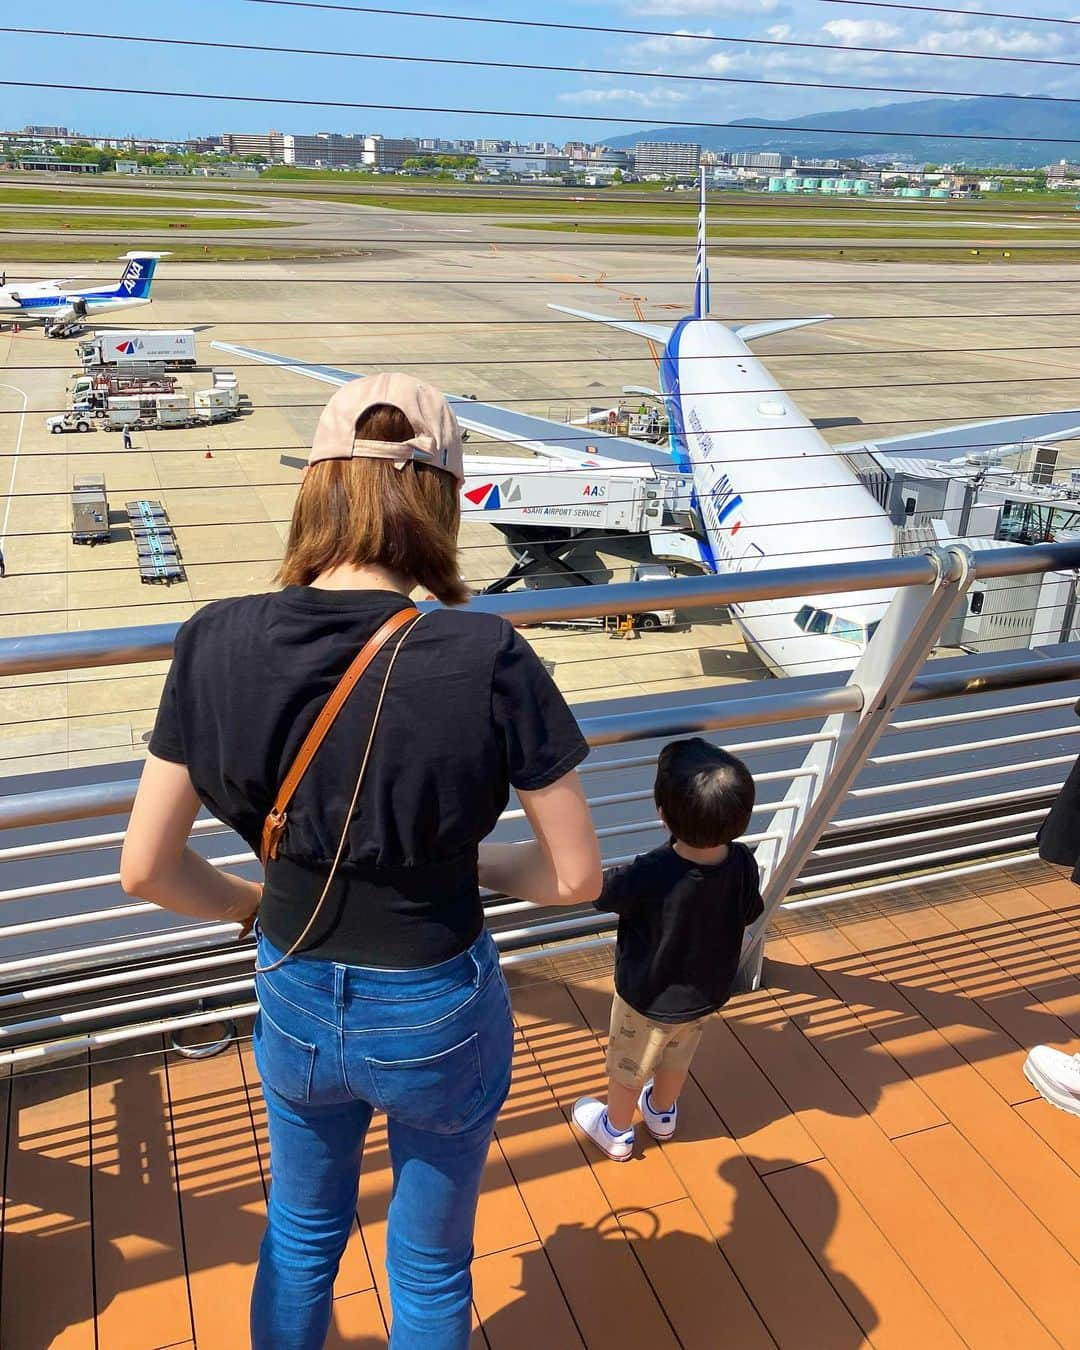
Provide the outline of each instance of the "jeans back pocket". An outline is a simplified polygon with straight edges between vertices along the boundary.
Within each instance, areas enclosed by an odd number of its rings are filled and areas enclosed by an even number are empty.
[[[269,1016],[264,1008],[260,1008],[254,1027],[253,1046],[256,1064],[262,1081],[281,1097],[294,1102],[307,1104],[310,1098],[316,1047],[284,1030]]]
[[[368,1057],[366,1063],[380,1106],[393,1118],[416,1129],[443,1134],[456,1133],[474,1124],[485,1106],[485,1087],[480,1057],[478,1032],[443,1052],[426,1057],[385,1060]]]

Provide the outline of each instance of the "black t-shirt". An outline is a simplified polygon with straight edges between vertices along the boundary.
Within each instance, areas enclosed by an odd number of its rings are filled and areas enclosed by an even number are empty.
[[[409,635],[394,666],[358,807],[352,818],[335,888],[301,954],[351,963],[411,968],[438,963],[469,947],[483,923],[477,878],[477,848],[507,804],[510,786],[531,791],[551,784],[582,762],[588,748],[563,697],[530,646],[498,616],[448,609],[429,612]],[[201,801],[258,852],[264,816],[315,718],[356,654],[383,622],[410,602],[388,591],[337,591],[295,586],[280,592],[213,602],[181,627],[149,748],[156,757],[185,764]],[[272,943],[286,950],[305,928],[331,866],[343,829],[382,683],[396,640],[392,638],[351,693],[292,799],[278,860],[269,866],[259,921]]]
[[[637,858],[630,865],[609,872],[595,908],[618,914],[615,986],[620,996],[639,1013],[656,1021],[678,1023],[704,1016],[727,1002],[739,966],[744,930],[763,913],[757,864],[746,846],[732,843],[726,860],[712,867],[684,860],[669,843]]]

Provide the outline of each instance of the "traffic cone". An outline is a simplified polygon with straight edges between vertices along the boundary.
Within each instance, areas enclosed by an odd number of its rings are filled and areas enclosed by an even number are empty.
[[[206,459],[212,459],[213,457],[211,449],[207,446],[204,457]]]

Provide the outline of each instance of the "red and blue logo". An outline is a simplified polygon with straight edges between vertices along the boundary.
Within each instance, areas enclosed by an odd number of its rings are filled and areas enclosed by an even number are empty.
[[[116,352],[125,355],[132,355],[136,353],[137,349],[135,342],[132,340],[127,340],[116,345]]]
[[[499,487],[496,483],[490,483],[468,490],[464,495],[477,506],[485,510],[498,510],[501,504],[501,497]]]

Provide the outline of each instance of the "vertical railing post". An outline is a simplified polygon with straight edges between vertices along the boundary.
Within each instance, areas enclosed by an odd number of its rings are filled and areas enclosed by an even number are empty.
[[[755,989],[760,981],[765,941],[769,924],[888,725],[895,710],[927,660],[942,631],[974,577],[974,558],[964,545],[927,551],[938,570],[933,583],[899,589],[847,682],[861,694],[860,711],[830,716],[823,728],[823,739],[811,746],[801,767],[810,772],[795,778],[780,807],[763,831],[775,837],[760,844],[756,856],[761,867],[765,913],[748,935],[739,976],[739,989]]]

